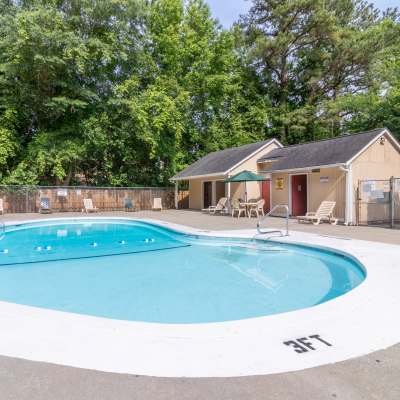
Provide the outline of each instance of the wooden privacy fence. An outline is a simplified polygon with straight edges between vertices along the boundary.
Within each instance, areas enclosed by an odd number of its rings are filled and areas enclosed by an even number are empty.
[[[49,198],[51,210],[56,212],[81,211],[83,207],[83,199],[88,198],[92,199],[94,206],[103,211],[113,211],[124,210],[124,201],[127,197],[132,200],[136,210],[151,210],[153,203],[153,199],[158,197],[162,199],[163,208],[168,209],[175,208],[175,193],[173,188],[158,188],[150,187],[130,188],[126,187],[122,188],[94,187],[61,187],[39,186],[0,186],[0,196],[3,200],[4,213],[17,213],[38,212],[40,207],[40,198],[45,197]],[[188,208],[188,191],[179,191],[178,196],[178,208]]]

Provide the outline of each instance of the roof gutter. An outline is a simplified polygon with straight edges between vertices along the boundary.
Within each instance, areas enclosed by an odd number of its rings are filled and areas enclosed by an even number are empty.
[[[311,171],[314,169],[330,168],[346,166],[346,164],[344,163],[337,163],[335,164],[323,165],[307,167],[299,168],[294,168],[278,170],[271,170],[259,171],[262,173],[286,173],[301,171]]]
[[[183,177],[174,177],[170,178],[170,181],[184,181],[194,179],[206,178],[211,177],[211,178],[216,177],[225,176],[230,171],[224,171],[226,172],[215,173],[202,175],[198,175]]]

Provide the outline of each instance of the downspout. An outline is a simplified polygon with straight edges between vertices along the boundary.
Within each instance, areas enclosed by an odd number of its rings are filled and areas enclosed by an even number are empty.
[[[231,191],[231,184],[229,181],[227,184],[227,196],[228,200],[227,205],[228,203],[227,209],[228,207],[228,213],[230,214],[232,210],[232,206]],[[230,176],[228,174],[227,178],[228,180]]]
[[[353,202],[353,198],[352,169],[351,164],[343,166],[340,166],[340,169],[346,173],[346,189],[345,212],[345,225],[353,225],[353,210],[354,206]]]

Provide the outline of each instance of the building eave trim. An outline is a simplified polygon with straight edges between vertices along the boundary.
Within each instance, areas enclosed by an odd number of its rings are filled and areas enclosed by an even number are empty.
[[[224,176],[228,173],[226,172],[218,172],[220,173],[216,173],[201,175],[195,175],[184,177],[174,177],[169,180],[174,181],[185,181],[193,179],[200,179],[209,177],[212,178],[222,176]]]
[[[298,168],[294,168],[278,170],[270,170],[260,171],[260,173],[271,173],[269,174],[278,173],[290,173],[298,171],[310,171],[314,169],[332,168],[337,167],[344,166],[347,164],[345,163],[334,163],[336,164],[319,165],[307,167]]]

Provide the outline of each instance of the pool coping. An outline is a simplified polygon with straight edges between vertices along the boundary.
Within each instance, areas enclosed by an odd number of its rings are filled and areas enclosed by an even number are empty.
[[[400,254],[400,246],[292,231],[289,237],[274,237],[269,240],[287,243],[318,246],[347,253],[359,260],[368,272],[363,283],[345,295],[313,307],[285,313],[236,321],[200,324],[162,324],[115,320],[45,309],[5,302],[0,302],[0,354],[8,356],[110,372],[167,377],[218,377],[260,375],[299,370],[336,362],[364,355],[400,342],[400,325],[393,322],[393,316],[397,314],[400,306],[400,266],[396,265]],[[256,230],[207,231],[151,218],[97,217],[45,218],[39,220],[9,221],[5,226],[34,222],[90,219],[121,220],[147,222],[189,234],[220,237],[253,238]]]

